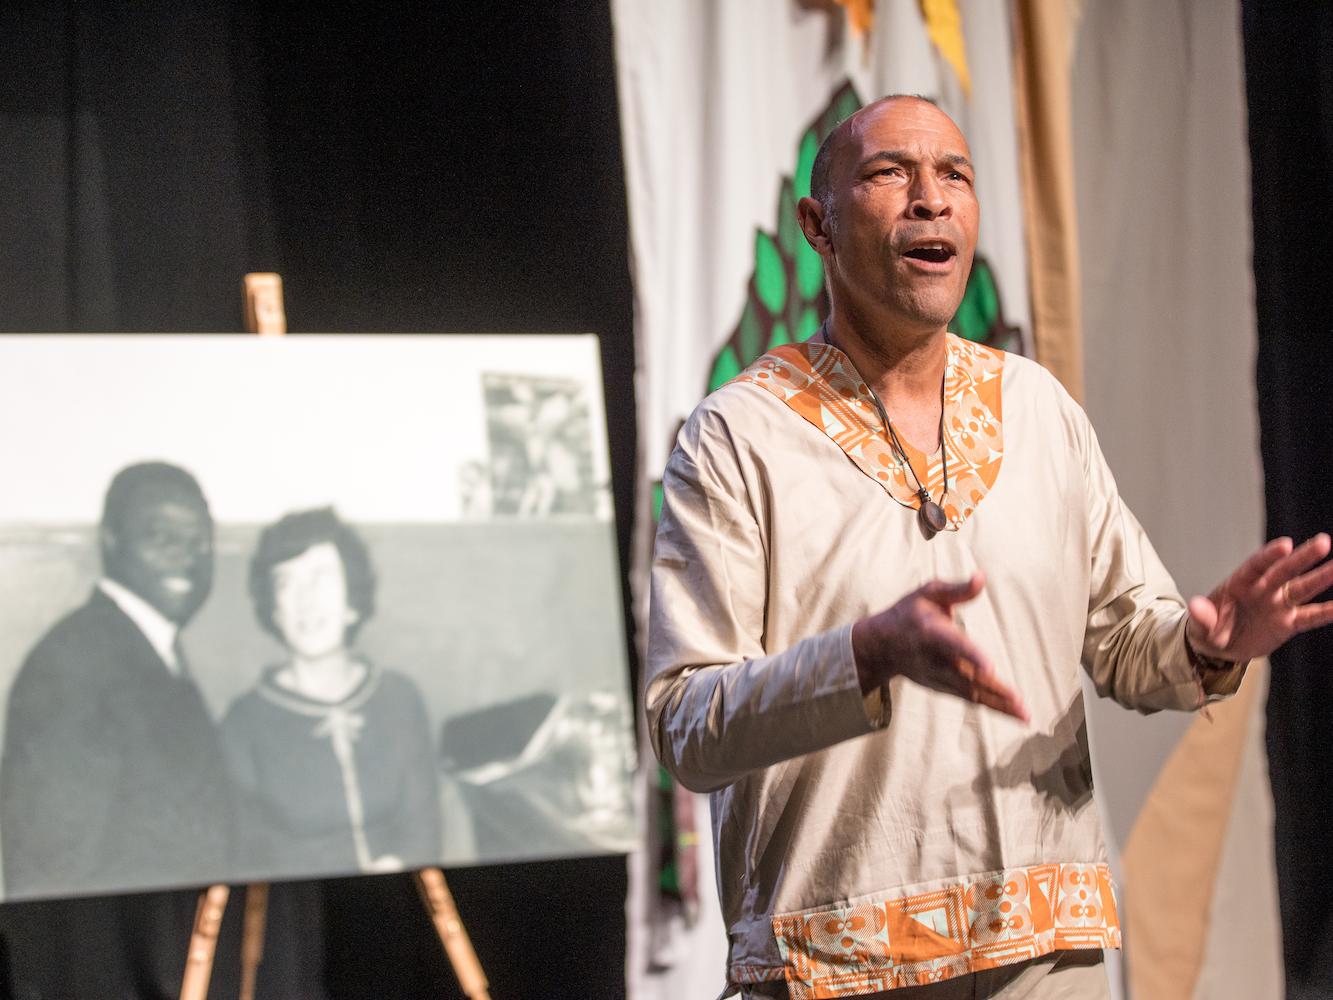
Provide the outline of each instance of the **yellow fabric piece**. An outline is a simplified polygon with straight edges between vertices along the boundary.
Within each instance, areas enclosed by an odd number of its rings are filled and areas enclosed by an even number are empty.
[[[1129,924],[1133,927],[1135,960],[1129,965],[1132,995],[1168,1000],[1191,1000],[1203,965],[1207,930],[1222,852],[1236,790],[1252,704],[1263,678],[1257,677],[1242,685],[1235,700],[1211,708],[1212,718],[1196,718],[1162,770],[1130,833],[1123,855]]]
[[[1015,80],[1025,223],[1029,257],[1033,334],[1037,360],[1053,373],[1075,399],[1083,398],[1083,358],[1080,323],[1081,293],[1073,170],[1070,69],[1073,42],[1069,10],[1064,3],[1041,0],[1015,0],[1016,45]]]
[[[873,0],[835,0],[835,2],[846,10],[849,21],[852,27],[858,34],[865,35],[869,33],[873,27],[874,17]]]
[[[943,59],[951,66],[958,78],[967,97],[971,98],[971,82],[966,53],[961,14],[956,0],[918,0],[930,39]]]

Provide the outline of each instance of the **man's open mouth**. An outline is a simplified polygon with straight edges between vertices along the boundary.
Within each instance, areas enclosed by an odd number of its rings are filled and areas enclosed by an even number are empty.
[[[931,263],[943,264],[956,255],[956,251],[952,244],[945,241],[928,241],[914,245],[904,252],[904,256]]]

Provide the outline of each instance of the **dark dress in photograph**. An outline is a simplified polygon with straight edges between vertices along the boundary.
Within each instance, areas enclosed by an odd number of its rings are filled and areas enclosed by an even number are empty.
[[[439,780],[435,769],[426,714],[416,685],[402,674],[369,666],[363,681],[337,704],[311,699],[277,683],[281,667],[267,669],[254,689],[238,698],[229,709],[222,724],[224,744],[238,786],[248,799],[239,863],[241,870],[281,878],[417,867],[438,863],[442,855]]]

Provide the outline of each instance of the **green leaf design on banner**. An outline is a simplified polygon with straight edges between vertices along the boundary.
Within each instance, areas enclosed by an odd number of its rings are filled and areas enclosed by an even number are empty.
[[[813,308],[806,308],[801,314],[796,327],[793,342],[800,342],[808,339],[818,330],[821,320],[818,312]]]
[[[800,245],[806,243],[798,222],[795,197],[791,180],[785,178],[781,185],[779,200],[778,245],[784,258],[794,258]]]
[[[672,802],[673,781],[669,773],[659,763],[653,790],[658,801],[657,824],[661,849],[659,861],[658,882],[659,891],[670,897],[679,898],[681,894],[678,866],[674,848],[676,834]]]
[[[836,124],[849,117],[861,107],[862,103],[851,84],[845,84],[834,97],[832,104],[832,112],[831,116],[826,113],[823,121],[827,121],[831,117],[831,122],[821,136],[821,141]]]
[[[664,489],[663,484],[659,481],[652,484],[651,501],[652,516],[654,523],[660,522],[661,515],[664,502]]]
[[[780,178],[778,203],[773,231],[756,231],[754,242],[754,268],[744,309],[726,344],[721,347],[710,370],[708,390],[715,389],[757,359],[769,346],[807,338],[816,330],[827,308],[822,260],[806,243],[796,215],[797,200],[809,193],[811,171],[820,144],[835,126],[861,104],[850,83],[844,83],[834,94],[826,108],[800,135],[793,174]]]
[[[796,251],[796,277],[798,290],[803,298],[812,299],[819,295],[823,288],[824,275],[821,256],[811,248],[802,235]]]
[[[753,296],[746,304],[738,328],[736,338],[739,350],[738,354],[741,359],[755,357],[762,353],[764,341],[764,332],[757,314]],[[742,367],[749,362],[742,362]]]
[[[734,351],[731,346],[727,345],[722,350],[715,361],[709,380],[709,391],[720,387],[740,373],[742,367],[738,362]]]
[[[992,268],[984,257],[976,256],[974,260],[962,302],[948,329],[965,339],[1008,350],[1018,342],[1018,329],[1006,323],[1003,316],[998,291]]]
[[[772,313],[778,313],[784,305],[787,293],[787,284],[784,272],[782,256],[772,237],[768,234],[757,230],[755,240],[755,258],[754,287],[762,304]]]
[[[807,130],[802,137],[799,148],[794,180],[797,199],[809,196],[813,165],[821,142],[813,128]]]

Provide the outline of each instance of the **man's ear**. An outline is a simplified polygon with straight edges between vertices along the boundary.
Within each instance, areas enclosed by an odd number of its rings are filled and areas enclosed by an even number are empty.
[[[114,528],[106,524],[102,524],[99,528],[98,536],[100,549],[103,551],[114,551],[118,545],[118,538]]]
[[[823,257],[832,253],[831,235],[825,223],[825,211],[823,205],[812,197],[807,196],[800,199],[797,205],[798,222],[809,245]]]

